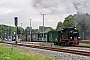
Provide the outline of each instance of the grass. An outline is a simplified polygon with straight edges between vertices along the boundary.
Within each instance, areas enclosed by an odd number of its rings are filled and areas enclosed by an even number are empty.
[[[90,44],[83,43],[79,43],[79,46],[90,46]]]
[[[39,45],[43,46],[47,46],[46,45],[45,43],[39,43]]]
[[[11,47],[7,47],[2,45],[0,45],[0,60],[55,60],[55,59],[45,56],[42,55],[37,53],[29,52],[23,50],[11,49]]]

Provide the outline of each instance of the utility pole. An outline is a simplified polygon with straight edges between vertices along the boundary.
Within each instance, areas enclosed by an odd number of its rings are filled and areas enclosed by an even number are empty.
[[[30,21],[30,43],[31,41],[31,29],[32,31],[31,24],[31,20],[33,19],[29,19]]]
[[[21,25],[21,31],[20,29],[21,33],[21,39],[22,37],[22,22]]]
[[[8,42],[9,40],[9,26],[8,28]]]
[[[84,36],[85,38],[84,33],[85,32],[82,32],[83,36],[83,40],[85,39]]]
[[[2,38],[2,24],[1,26],[1,40]]]
[[[43,38],[42,39],[44,44],[44,15],[47,15],[45,14],[40,14],[43,15]]]

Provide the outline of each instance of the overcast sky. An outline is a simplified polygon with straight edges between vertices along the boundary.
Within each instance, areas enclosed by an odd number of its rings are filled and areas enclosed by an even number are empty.
[[[45,17],[45,26],[49,26],[55,28],[56,28],[56,26],[60,21],[63,22],[65,17],[69,16],[68,15],[77,13],[75,8],[74,7],[72,3],[72,0],[65,0],[67,1],[63,0],[56,0],[58,1],[54,0],[41,0],[43,1],[39,0],[35,1],[37,0],[30,1],[32,0],[0,0],[0,24],[6,24],[4,25],[14,26],[14,17],[17,16],[18,18],[18,26],[20,26],[22,22],[23,29],[24,28],[30,25],[29,20],[30,19],[32,19],[32,23],[31,24],[32,28],[39,28],[37,27],[44,25],[42,24],[43,22],[43,18],[41,14],[41,13],[45,13],[46,14]]]

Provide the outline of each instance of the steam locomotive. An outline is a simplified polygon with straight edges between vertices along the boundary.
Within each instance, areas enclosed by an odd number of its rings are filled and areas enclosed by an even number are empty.
[[[58,32],[60,35],[60,40],[53,43],[55,44],[59,44],[59,45],[63,44],[64,45],[68,45],[73,46],[71,45],[75,46],[79,44],[80,39],[78,30],[76,30],[76,27],[72,27],[74,28],[66,28]]]
[[[55,44],[56,45],[66,45],[75,46],[79,44],[80,39],[78,29],[77,31],[76,27],[67,27],[69,28],[65,28],[59,31],[55,31],[55,30],[47,32],[45,32],[44,31],[44,35],[42,31],[41,33],[35,33],[31,34],[31,40],[33,42],[50,42]],[[25,40],[28,41],[30,41],[27,39],[30,39],[30,37],[27,35]],[[43,39],[43,34],[44,36],[44,37]]]

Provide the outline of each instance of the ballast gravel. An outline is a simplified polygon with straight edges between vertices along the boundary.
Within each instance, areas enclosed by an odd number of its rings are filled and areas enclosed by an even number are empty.
[[[85,56],[73,54],[69,53],[59,52],[47,50],[40,49],[36,48],[32,48],[23,46],[18,46],[16,47],[24,50],[25,50],[29,52],[31,51],[32,52],[43,54],[47,56],[53,57],[54,58],[58,58],[60,60],[90,60],[90,56]],[[9,44],[4,44],[10,46],[14,48],[15,48],[15,47]]]

